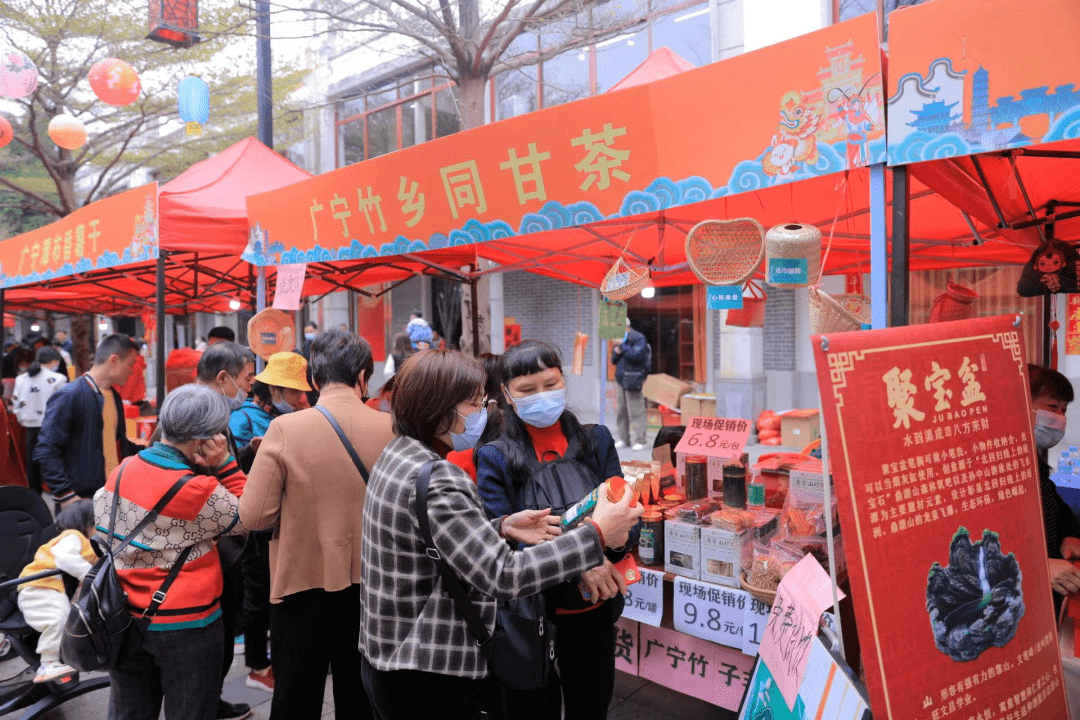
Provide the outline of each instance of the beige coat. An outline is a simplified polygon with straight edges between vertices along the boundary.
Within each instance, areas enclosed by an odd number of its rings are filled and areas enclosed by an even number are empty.
[[[362,517],[366,486],[328,420],[317,410],[312,408],[274,418],[262,442],[240,503],[241,523],[250,530],[275,528],[270,546],[271,602],[278,603],[284,596],[311,589],[338,591],[361,582]],[[369,472],[393,436],[390,416],[365,406],[351,388],[336,386],[321,393],[318,404],[333,413]]]

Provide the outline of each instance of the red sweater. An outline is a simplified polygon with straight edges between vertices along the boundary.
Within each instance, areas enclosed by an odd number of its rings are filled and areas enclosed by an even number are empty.
[[[116,564],[118,575],[133,608],[146,609],[182,550],[190,544],[194,547],[150,626],[150,630],[172,630],[207,626],[221,615],[219,604],[223,581],[214,537],[220,534],[242,532],[238,517],[238,500],[247,479],[232,457],[212,476],[195,474],[169,502],[156,519],[119,553]],[[121,495],[114,532],[118,539],[123,539],[181,476],[192,473],[181,453],[157,442],[122,465]],[[119,467],[94,497],[96,522],[99,530],[106,533]]]
[[[547,428],[537,428],[530,425],[525,425],[539,461],[546,462],[563,458],[568,448],[568,441],[563,432],[561,423],[557,422]]]

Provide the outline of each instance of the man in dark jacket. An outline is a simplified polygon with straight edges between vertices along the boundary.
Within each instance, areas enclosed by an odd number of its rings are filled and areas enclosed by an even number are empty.
[[[617,396],[617,419],[619,438],[616,447],[624,447],[632,443],[632,449],[639,450],[644,449],[646,436],[646,419],[645,400],[641,390],[645,380],[651,369],[651,348],[643,335],[632,328],[628,317],[626,321],[627,331],[622,340],[615,342],[612,350],[611,361],[616,367],[616,381],[619,388]]]
[[[57,390],[48,401],[34,458],[39,463],[42,477],[49,487],[57,503],[64,505],[79,498],[92,498],[121,459],[135,454],[141,448],[127,439],[122,399],[112,387],[125,385],[138,356],[138,345],[126,335],[115,334],[105,338],[97,347],[92,368],[83,376]]]

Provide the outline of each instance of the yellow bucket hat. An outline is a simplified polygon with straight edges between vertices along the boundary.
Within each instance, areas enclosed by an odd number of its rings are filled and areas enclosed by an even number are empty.
[[[307,392],[313,390],[307,381],[307,362],[303,356],[293,352],[280,352],[271,355],[264,370],[254,378],[268,385],[295,389]]]

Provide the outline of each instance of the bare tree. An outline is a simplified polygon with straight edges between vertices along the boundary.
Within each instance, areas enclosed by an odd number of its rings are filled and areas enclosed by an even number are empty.
[[[338,31],[369,33],[372,37],[397,38],[408,55],[429,58],[455,84],[462,122],[467,129],[484,123],[484,89],[488,80],[499,74],[542,62],[571,49],[585,45],[600,35],[643,22],[651,7],[645,0],[628,9],[614,2],[601,4],[593,0],[500,0],[482,4],[480,0],[371,0],[357,5],[346,0],[327,0],[307,9],[308,14],[328,18]],[[524,34],[542,31],[541,42],[533,44],[517,42]],[[658,5],[654,2],[650,11],[656,12]]]
[[[70,214],[79,207],[115,192],[132,172],[144,167],[155,170],[165,180],[197,161],[254,132],[256,109],[254,78],[246,69],[253,66],[254,44],[234,40],[248,30],[249,12],[231,3],[203,9],[200,18],[207,40],[190,49],[178,50],[146,40],[147,4],[133,0],[6,0],[0,4],[0,41],[25,52],[38,66],[39,83],[35,93],[13,102],[17,106],[14,143],[0,153],[0,204],[50,220]],[[138,102],[120,109],[99,101],[91,91],[86,76],[93,63],[108,56],[126,60],[139,72],[143,90]],[[187,74],[199,74],[211,87],[211,122],[200,138],[160,132],[177,118],[176,83]],[[47,136],[47,121],[63,112],[76,116],[88,127],[89,140],[80,150],[59,149]],[[282,100],[301,83],[302,73],[286,66],[276,73],[274,96],[285,121],[278,124],[279,136],[299,129],[299,114],[288,113]],[[89,189],[77,194],[75,180],[79,173],[91,178]],[[43,188],[36,167],[43,168],[53,188]]]

